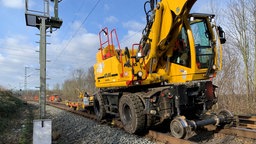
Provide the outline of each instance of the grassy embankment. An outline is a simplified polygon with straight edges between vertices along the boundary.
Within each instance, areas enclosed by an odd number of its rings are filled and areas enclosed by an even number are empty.
[[[0,141],[10,143],[32,143],[32,136],[33,122],[32,124],[33,119],[33,115],[32,111],[26,103],[16,97],[14,97],[12,92],[8,91],[0,91]]]

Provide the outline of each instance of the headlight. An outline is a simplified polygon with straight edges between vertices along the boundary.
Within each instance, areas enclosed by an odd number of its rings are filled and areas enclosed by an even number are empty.
[[[140,71],[136,74],[140,77],[144,76],[143,75],[143,72],[141,71]]]
[[[137,53],[137,58],[141,58],[142,57],[142,53],[140,52]]]
[[[216,68],[217,68],[214,64],[212,68],[214,69],[212,70],[216,70]]]

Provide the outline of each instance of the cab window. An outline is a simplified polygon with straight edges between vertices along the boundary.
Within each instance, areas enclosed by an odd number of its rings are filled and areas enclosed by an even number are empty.
[[[197,66],[199,69],[208,68],[210,63],[212,63],[214,54],[213,49],[211,45],[211,43],[209,31],[206,23],[204,19],[197,19],[193,21],[192,21],[190,25],[191,25],[191,29],[193,34],[195,44],[196,52],[196,60]]]
[[[183,27],[175,43],[175,46],[173,50],[173,57],[172,55],[171,60],[172,62],[183,66],[190,67],[190,51],[188,39],[187,33],[184,27]]]

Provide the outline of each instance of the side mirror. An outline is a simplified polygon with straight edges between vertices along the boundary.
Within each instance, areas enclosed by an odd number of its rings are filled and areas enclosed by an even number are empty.
[[[222,28],[223,27],[218,26],[217,28],[219,33],[219,36],[221,44],[224,44],[226,42],[225,33]]]

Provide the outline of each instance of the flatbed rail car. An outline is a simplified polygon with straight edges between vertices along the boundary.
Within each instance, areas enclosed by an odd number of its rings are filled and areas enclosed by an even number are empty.
[[[60,96],[56,94],[48,96],[47,101],[54,102],[61,102],[62,100]]]
[[[66,104],[67,106],[74,109],[75,110],[83,110],[87,107],[92,107],[93,105],[93,96],[88,95],[85,91],[85,93],[81,92],[79,92],[79,100],[81,101],[72,102],[74,101],[67,101]]]

